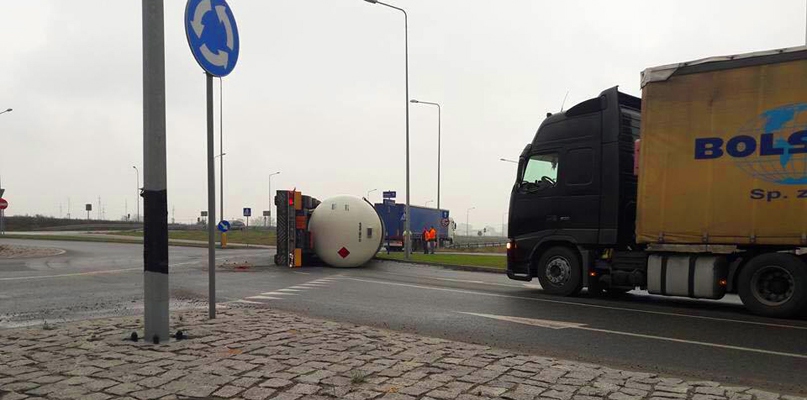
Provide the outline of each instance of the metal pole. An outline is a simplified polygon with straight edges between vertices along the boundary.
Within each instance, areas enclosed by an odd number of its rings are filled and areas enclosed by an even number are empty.
[[[223,179],[224,175],[223,170],[223,159],[224,155],[223,142],[223,81],[221,77],[219,77],[220,85],[220,218],[224,221],[224,208],[223,204],[224,194],[224,190]]]
[[[471,210],[475,209],[475,207],[470,207],[466,212],[466,237],[469,238],[470,238],[469,231],[469,226],[470,228],[469,221],[469,214]]]
[[[214,120],[213,97],[213,76],[206,73],[207,109],[207,140],[208,172],[208,206],[209,214],[207,227],[208,233],[209,291],[209,318],[213,320],[216,316],[215,277],[215,225],[217,220],[215,213],[215,174],[214,151]]]
[[[145,336],[147,340],[158,341],[169,341],[169,298],[167,205],[165,86],[164,17],[163,0],[142,0],[143,20],[143,75],[144,179],[145,218],[144,237]]]
[[[5,219],[4,210],[0,210],[0,234],[5,235]],[[2,183],[0,178],[0,189],[2,189]],[[0,190],[0,192],[5,192],[2,190]],[[2,194],[0,194],[0,197],[2,197]]]
[[[273,198],[271,187],[271,180],[272,176],[277,175],[278,175],[282,172],[279,171],[274,173],[270,174],[268,179],[269,181],[269,185],[270,203],[269,212],[270,210],[269,223],[270,228],[272,225],[272,218],[271,214],[273,203],[274,205]]]
[[[379,4],[400,11],[404,14],[405,24],[405,78],[406,88],[405,92],[406,116],[406,157],[406,199],[404,233],[404,239],[405,259],[408,260],[411,258],[411,229],[410,206],[410,173],[409,128],[409,74],[408,51],[408,16],[405,10],[401,8],[375,0],[365,0],[373,4]]]
[[[139,224],[140,220],[140,189],[139,172],[138,168],[135,166],[132,167],[136,170],[136,178],[137,184],[136,191],[137,213],[137,221]]]

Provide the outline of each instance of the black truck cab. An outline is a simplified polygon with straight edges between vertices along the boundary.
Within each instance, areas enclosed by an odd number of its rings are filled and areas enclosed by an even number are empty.
[[[635,143],[639,138],[641,99],[620,92],[616,87],[604,91],[597,97],[583,102],[566,111],[549,116],[541,124],[531,143],[527,145],[520,156],[517,176],[511,192],[508,235],[507,274],[512,279],[529,280],[538,275],[544,290],[567,295],[577,291],[584,285],[585,275],[570,274],[569,263],[590,264],[582,259],[588,255],[586,249],[608,248],[617,249],[635,246],[635,222],[637,187],[637,178],[634,172]],[[552,264],[551,273],[537,275],[535,265],[545,257],[556,257],[552,260],[542,260]]]

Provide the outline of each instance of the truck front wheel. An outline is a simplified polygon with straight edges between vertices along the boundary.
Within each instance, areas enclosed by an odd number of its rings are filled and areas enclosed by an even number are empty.
[[[740,273],[738,281],[738,291],[743,304],[753,313],[765,316],[783,318],[792,317],[807,309],[807,267],[804,262],[793,254],[783,253],[769,253],[761,255],[750,260]]]
[[[549,294],[567,296],[578,294],[582,288],[582,269],[579,257],[575,252],[566,247],[553,247],[544,252],[538,261],[537,270],[537,275],[543,290]]]

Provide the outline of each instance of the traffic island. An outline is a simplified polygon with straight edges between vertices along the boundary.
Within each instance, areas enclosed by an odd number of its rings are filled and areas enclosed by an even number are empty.
[[[0,244],[0,259],[22,258],[35,257],[48,257],[57,256],[65,253],[66,251],[62,249],[55,248],[28,246],[24,246],[5,244]]]
[[[322,320],[261,308],[237,307],[233,304],[221,310],[216,320],[207,320],[204,312],[192,311],[172,314],[171,331],[181,330],[186,338],[157,345],[141,340],[131,341],[131,332],[141,330],[142,324],[138,318],[99,319],[46,328],[0,330],[0,399],[42,398],[127,399],[176,398],[309,399],[460,399],[471,400],[488,398],[527,399],[549,398],[586,400],[600,398],[619,400],[647,399],[746,400],[765,399],[806,400],[748,387],[726,386],[716,382],[690,381],[643,372],[634,372],[501,350],[489,347]]]

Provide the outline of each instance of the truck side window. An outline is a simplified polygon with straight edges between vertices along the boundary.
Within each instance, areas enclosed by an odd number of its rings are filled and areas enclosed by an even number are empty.
[[[522,179],[522,183],[530,183],[537,184],[542,181],[549,184],[553,188],[556,184],[558,173],[558,162],[559,158],[557,153],[550,153],[548,154],[541,154],[531,156],[525,168]]]

